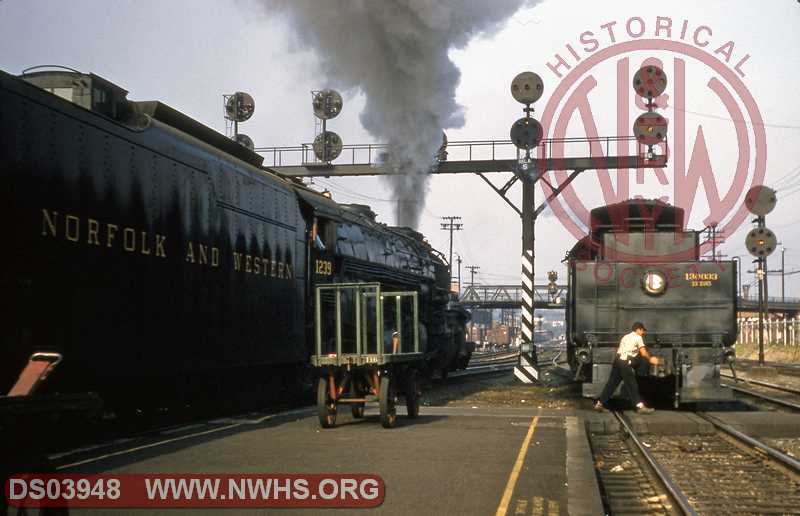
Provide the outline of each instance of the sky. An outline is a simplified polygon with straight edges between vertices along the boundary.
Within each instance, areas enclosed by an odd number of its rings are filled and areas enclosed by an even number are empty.
[[[586,118],[562,108],[579,83],[597,85],[586,95],[598,136],[628,135],[637,111],[633,94],[620,101],[625,84],[617,84],[624,56],[630,76],[647,57],[660,59],[670,80],[677,77],[682,62],[686,73],[668,85],[666,108],[660,111],[670,121],[675,120],[676,87],[684,88],[685,137],[680,141],[670,123],[670,163],[662,174],[647,169],[639,178],[634,171],[623,173],[631,196],[675,198],[676,177],[683,174],[676,154],[684,154],[684,168],[693,161],[735,210],[742,204],[745,188],[732,188],[739,159],[749,187],[755,170],[757,126],[749,116],[742,91],[746,91],[763,120],[766,154],[764,184],[778,187],[778,204],[766,220],[785,248],[786,271],[800,270],[800,144],[800,103],[792,96],[800,92],[800,52],[797,35],[800,24],[800,3],[794,0],[748,1],[679,1],[649,5],[639,2],[547,1],[521,8],[492,33],[480,36],[448,54],[461,73],[455,100],[464,107],[465,124],[458,128],[444,128],[450,142],[465,140],[507,140],[512,122],[523,115],[521,106],[510,96],[510,80],[525,69],[537,72],[544,79],[544,96],[534,105],[536,117],[542,117],[551,105],[561,115],[567,137],[586,137]],[[254,117],[239,127],[260,147],[289,146],[310,142],[316,134],[310,92],[331,86],[319,56],[328,54],[304,45],[303,34],[258,0],[145,0],[113,1],[0,0],[0,69],[16,75],[32,65],[57,64],[97,74],[129,90],[131,99],[161,101],[224,133],[223,94],[246,90],[256,99]],[[519,283],[521,236],[520,217],[475,174],[432,176],[418,228],[436,248],[448,252],[448,233],[440,229],[441,216],[461,216],[464,229],[455,233],[454,250],[461,256],[463,281],[468,283],[467,264],[481,267],[474,280],[484,284]],[[395,224],[394,203],[385,177],[315,179],[313,188],[330,190],[337,201],[369,204],[384,223]],[[551,269],[566,279],[562,258],[577,238],[548,207],[536,223],[536,275],[542,283]],[[348,144],[379,143],[363,126],[359,117],[367,100],[356,86],[343,92],[343,113],[328,124]],[[575,196],[589,209],[605,203],[599,173],[587,170],[573,183]],[[642,39],[673,41],[695,49],[690,56],[674,50],[639,50],[600,59],[600,52]],[[700,180],[695,192],[688,226],[700,230],[711,220],[708,181]],[[752,269],[744,244],[749,218],[719,246],[723,255],[742,256],[747,269]],[[800,297],[800,274],[786,277],[787,296]],[[596,62],[569,88],[567,84],[578,63]],[[605,184],[611,195],[621,187],[614,172]],[[780,277],[770,279],[770,296],[780,296]],[[583,155],[588,148],[579,144],[566,148],[567,155]],[[658,20],[671,19],[671,35],[664,28],[656,35]],[[770,257],[769,270],[780,268],[780,250]],[[737,140],[737,128],[749,136],[745,151]],[[508,194],[519,205],[521,194],[517,185]],[[509,176],[493,173],[494,184],[502,185]],[[552,69],[561,58],[570,65],[556,68],[561,78]],[[619,117],[620,106],[627,106],[629,117]],[[463,157],[454,146],[449,159]],[[721,225],[732,216],[723,212]],[[585,41],[597,39],[596,49]]]

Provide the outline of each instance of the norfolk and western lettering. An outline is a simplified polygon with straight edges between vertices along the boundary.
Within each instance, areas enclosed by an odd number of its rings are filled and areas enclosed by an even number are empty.
[[[129,253],[163,258],[167,258],[170,251],[168,239],[165,235],[149,232],[141,229],[42,208],[41,236],[46,238],[63,239],[73,243],[109,249],[121,249]],[[273,278],[286,279],[293,279],[293,268],[292,264],[262,256],[233,251],[227,261],[234,271]],[[182,251],[186,263],[218,268],[226,262],[219,248],[206,243],[188,241]]]

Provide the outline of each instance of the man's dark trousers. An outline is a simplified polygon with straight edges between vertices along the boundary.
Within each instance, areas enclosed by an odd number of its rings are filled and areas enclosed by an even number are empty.
[[[623,360],[615,356],[610,375],[606,384],[600,396],[599,401],[606,405],[621,381],[624,383],[624,388],[627,392],[630,401],[635,405],[640,402],[638,386],[634,370],[629,360]]]

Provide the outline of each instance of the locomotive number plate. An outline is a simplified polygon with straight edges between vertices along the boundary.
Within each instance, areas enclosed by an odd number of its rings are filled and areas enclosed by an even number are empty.
[[[315,260],[315,273],[318,275],[328,276],[332,274],[332,262],[327,260]]]

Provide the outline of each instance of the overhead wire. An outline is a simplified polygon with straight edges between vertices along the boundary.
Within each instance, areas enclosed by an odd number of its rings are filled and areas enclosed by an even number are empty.
[[[785,174],[773,182],[776,187],[780,188],[780,186],[792,183],[796,179],[800,179],[800,164],[793,168]]]
[[[680,111],[708,118],[737,123],[742,123],[751,127],[755,126],[781,129],[800,130],[800,126],[788,124],[770,124],[763,122],[759,123],[755,123],[742,119],[735,119],[719,115],[686,109],[678,109],[674,106],[670,105],[665,107],[674,111]]]
[[[396,199],[387,199],[370,196],[350,189],[332,181],[319,178],[314,182],[318,183],[326,188],[339,195],[367,201],[379,202],[392,204],[396,203]],[[429,218],[439,219],[441,217],[423,206],[422,212]]]

